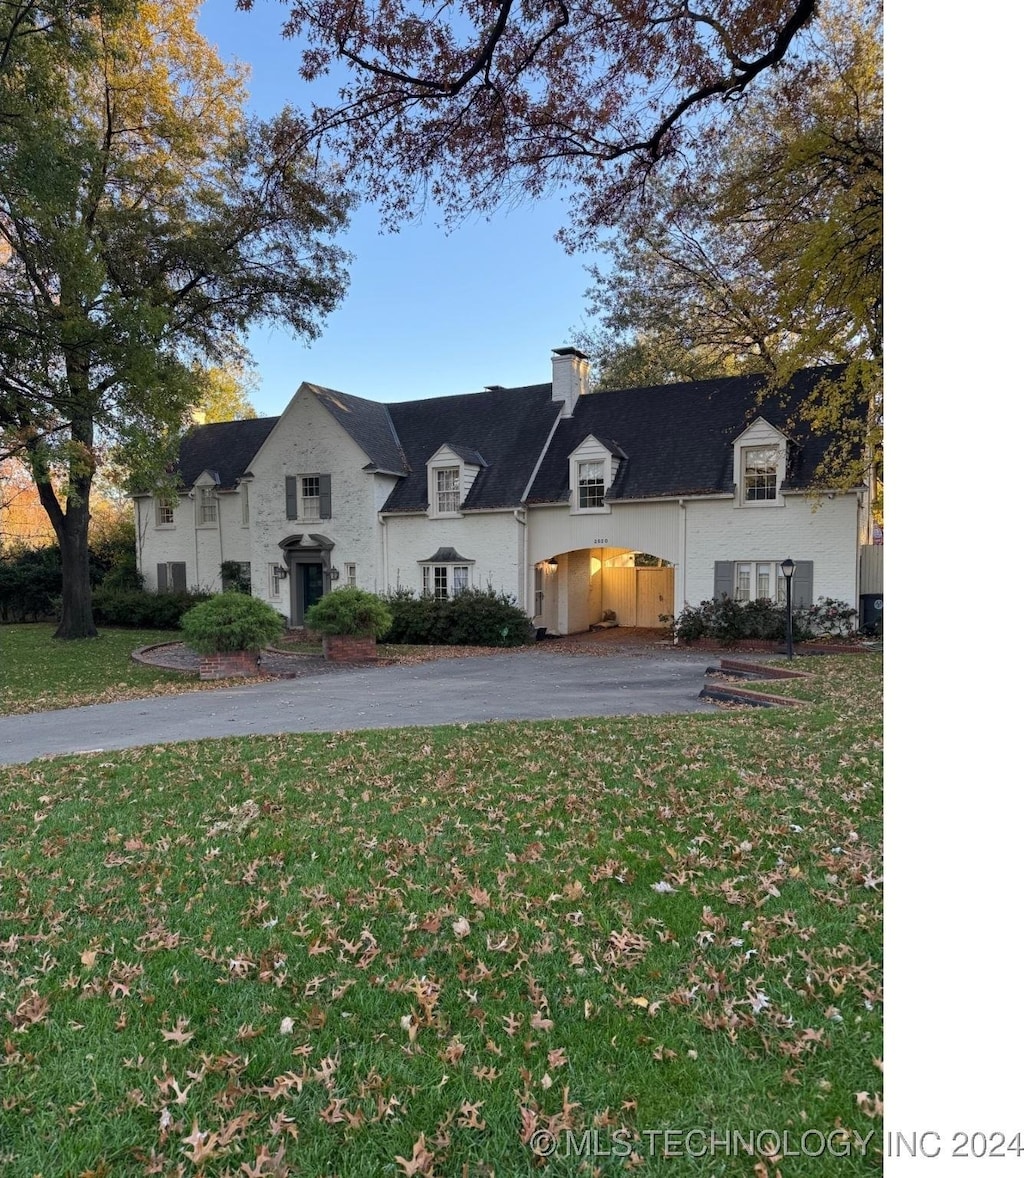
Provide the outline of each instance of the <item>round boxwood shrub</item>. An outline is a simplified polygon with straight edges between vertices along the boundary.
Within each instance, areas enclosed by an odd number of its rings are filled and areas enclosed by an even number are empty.
[[[186,643],[200,654],[243,651],[258,651],[279,637],[284,629],[282,618],[271,606],[259,599],[236,591],[217,595],[191,609],[182,616],[181,625]]]
[[[371,593],[352,587],[345,587],[325,594],[307,610],[304,621],[308,628],[323,635],[377,638],[391,627],[393,619],[391,612],[383,600]]]

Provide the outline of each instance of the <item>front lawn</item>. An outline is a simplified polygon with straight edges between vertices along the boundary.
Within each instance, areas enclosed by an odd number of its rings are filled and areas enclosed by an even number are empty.
[[[152,643],[181,640],[181,632],[102,628],[98,639],[71,641],[53,639],[54,623],[0,625],[0,714],[34,712],[182,690],[196,690],[197,684],[182,676],[132,662],[130,655],[135,648]]]
[[[815,678],[792,686],[810,704],[802,709],[213,741],[41,762],[1,770],[0,1017],[7,1027],[0,1073],[0,1168],[5,1176],[264,1175],[554,1175],[645,1173],[799,1178],[881,1171],[881,658],[815,658]]]

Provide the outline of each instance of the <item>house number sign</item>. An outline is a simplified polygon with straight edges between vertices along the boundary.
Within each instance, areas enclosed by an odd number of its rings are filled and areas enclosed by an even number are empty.
[[[607,538],[597,538],[592,541],[592,546],[605,546],[608,542]]]

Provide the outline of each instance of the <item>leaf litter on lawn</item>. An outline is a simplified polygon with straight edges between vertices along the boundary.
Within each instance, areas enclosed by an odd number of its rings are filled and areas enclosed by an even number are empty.
[[[8,1174],[513,1174],[612,1173],[627,1166],[668,1173],[679,1161],[661,1156],[655,1130],[821,1130],[852,1142],[873,1132],[881,1097],[881,806],[880,659],[829,657],[815,661],[815,678],[793,687],[812,705],[803,710],[229,740],[36,763],[4,770],[0,1003],[4,1025],[3,1173]],[[748,1155],[691,1159],[696,1174],[752,1174],[778,1160]],[[529,1145],[539,1131],[595,1145],[590,1157],[540,1156]],[[845,1159],[843,1174],[879,1170],[880,1140]],[[821,1159],[796,1157],[779,1164],[787,1177],[821,1173]],[[611,1142],[629,1142],[633,1160],[597,1154]]]

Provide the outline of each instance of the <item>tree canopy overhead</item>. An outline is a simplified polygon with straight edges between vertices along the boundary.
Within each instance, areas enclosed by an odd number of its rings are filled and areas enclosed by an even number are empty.
[[[320,124],[330,129],[372,197],[393,218],[408,212],[427,194],[452,215],[497,204],[515,190],[535,197],[550,185],[569,181],[587,194],[580,224],[593,227],[605,223],[625,201],[636,196],[662,161],[678,156],[691,141],[695,118],[717,103],[740,96],[754,80],[780,62],[814,13],[815,0],[712,0],[698,5],[630,0],[472,0],[427,4],[409,0],[282,0],[291,8],[285,34],[306,39],[302,72],[308,80],[337,72],[340,83],[337,105],[317,113]],[[238,0],[241,8],[251,7],[255,0]]]
[[[883,182],[881,14],[875,0],[844,0],[824,7],[804,47],[804,57],[734,109],[717,138],[684,173],[666,172],[649,192],[644,209],[619,221],[618,234],[605,245],[611,265],[596,271],[592,310],[602,327],[580,344],[598,360],[603,387],[625,387],[745,371],[764,372],[781,388],[798,368],[836,363],[845,365],[843,378],[819,385],[814,401],[801,410],[815,430],[827,430],[839,439],[822,477],[860,481],[878,448],[881,415],[882,329],[882,200]]]
[[[84,0],[79,4],[32,11],[16,5],[0,8],[0,113],[0,426],[5,450],[26,462],[61,547],[64,609],[57,635],[72,638],[94,634],[87,574],[90,493],[104,447],[115,447],[132,466],[160,452],[155,442],[180,426],[203,393],[207,365],[237,359],[246,328],[260,320],[283,322],[300,335],[316,336],[321,319],[345,294],[345,254],[333,238],[346,225],[349,202],[338,171],[306,150],[301,121],[287,111],[266,123],[245,118],[243,75],[224,66],[195,28],[198,0]]]

